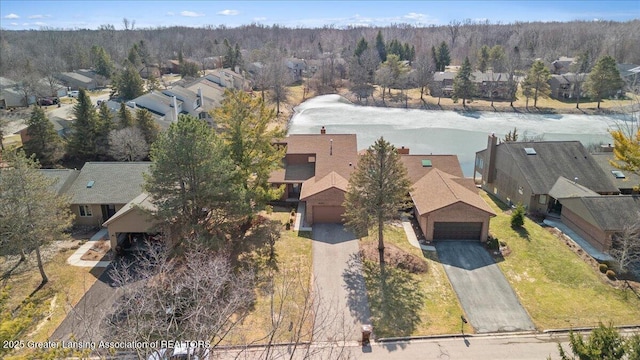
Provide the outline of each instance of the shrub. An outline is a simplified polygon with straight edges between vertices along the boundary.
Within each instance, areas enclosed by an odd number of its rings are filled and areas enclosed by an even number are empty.
[[[521,228],[524,224],[525,209],[523,205],[519,203],[513,211],[511,217],[511,224],[512,228]]]
[[[285,228],[286,230],[290,230],[291,227],[291,223],[288,222],[285,224]]]
[[[608,268],[607,264],[601,263],[599,265],[599,271],[604,274],[607,272]]]
[[[488,249],[495,250],[496,250],[499,248],[499,244],[498,239],[493,237],[489,237],[487,241],[487,245]]]
[[[291,210],[291,215],[294,216],[296,215],[296,210],[294,209]]]
[[[606,275],[609,279],[614,280],[615,280],[616,276],[616,273],[612,270],[607,270],[606,273]]]

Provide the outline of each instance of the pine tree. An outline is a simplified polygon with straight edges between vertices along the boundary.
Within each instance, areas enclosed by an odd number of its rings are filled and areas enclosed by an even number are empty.
[[[93,61],[93,66],[97,74],[106,77],[104,78],[109,78],[113,75],[114,67],[113,63],[109,55],[103,47],[94,45],[91,50]]]
[[[358,235],[364,235],[372,227],[377,227],[378,247],[380,258],[380,263],[384,264],[384,238],[383,234],[384,224],[397,216],[398,210],[404,208],[409,201],[408,196],[411,184],[407,176],[407,171],[402,162],[396,148],[381,137],[361,156],[355,170],[350,177],[344,204],[346,225]]]
[[[380,58],[381,62],[383,62],[387,60],[387,52],[385,43],[380,29],[376,37],[376,49]]]
[[[445,71],[446,67],[446,66],[450,65],[451,59],[449,49],[447,45],[444,41],[442,41],[437,51],[437,55],[439,67],[438,71]]]
[[[100,156],[105,157],[109,154],[109,134],[115,127],[113,119],[113,115],[111,111],[108,107],[106,101],[102,101],[99,107],[96,128],[96,142],[97,152]]]
[[[96,110],[89,97],[84,89],[80,89],[78,97],[78,102],[74,107],[75,120],[72,127],[73,131],[68,142],[67,151],[69,155],[77,159],[86,161],[95,159],[97,156],[97,127],[98,123]]]
[[[468,56],[454,78],[453,87],[453,99],[462,99],[463,107],[466,107],[466,99],[472,99],[476,91],[475,85],[471,79],[472,76],[471,71],[471,65]]]
[[[118,128],[123,129],[123,128],[132,127],[134,124],[134,119],[130,111],[127,109],[127,105],[123,102],[120,104],[120,108],[118,112],[119,125]]]
[[[354,53],[355,57],[359,58],[364,52],[364,51],[368,49],[368,44],[364,37],[362,37],[358,42],[355,49]]]
[[[62,146],[61,139],[55,131],[52,123],[47,118],[42,108],[34,105],[31,117],[27,120],[29,140],[24,143],[24,150],[28,157],[32,155],[36,157],[42,166],[47,167],[54,165],[61,157]]]
[[[488,46],[487,45],[483,45],[480,50],[478,56],[478,65],[477,67],[479,71],[484,73],[487,69],[490,61],[490,50]]]
[[[135,66],[131,64],[128,60],[125,60],[124,69],[118,77],[114,85],[115,85],[120,96],[125,100],[130,100],[138,97],[144,94],[144,83],[142,79]]]
[[[144,109],[139,109],[136,113],[136,125],[141,131],[144,137],[147,144],[152,145],[156,140],[160,131],[159,127],[153,118],[152,114],[148,110]]]
[[[48,282],[48,278],[45,272],[44,263],[40,249],[44,245],[53,240],[64,238],[64,231],[70,227],[72,218],[69,202],[66,197],[57,195],[52,189],[55,180],[47,177],[39,171],[39,163],[32,158],[28,158],[22,150],[16,151],[4,151],[3,158],[9,166],[0,168],[0,188],[2,192],[0,199],[0,245],[4,252],[10,250],[19,254],[28,254],[35,252],[39,271],[41,276],[40,288]]]
[[[549,95],[550,91],[550,86],[548,82],[551,77],[549,69],[545,66],[543,62],[537,59],[532,65],[524,81],[524,86],[530,88],[529,92],[533,96],[534,102],[534,107],[537,107],[537,99],[540,97],[545,97]]]
[[[597,108],[600,109],[600,104],[603,98],[612,96],[623,89],[624,83],[616,66],[616,62],[614,58],[608,55],[599,59],[589,74],[586,83],[587,90],[589,93],[592,99],[597,101]]]

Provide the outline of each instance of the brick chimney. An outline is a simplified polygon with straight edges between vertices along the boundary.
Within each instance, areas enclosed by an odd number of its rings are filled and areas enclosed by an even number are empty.
[[[601,147],[600,148],[601,152],[607,152],[605,153],[613,152],[614,148],[615,147],[611,145],[613,144],[603,144],[599,146]]]
[[[326,130],[324,126],[322,126],[320,132],[320,134],[326,134]]]
[[[405,146],[400,146],[402,147],[397,149],[398,154],[403,155],[409,155],[410,151],[410,149],[409,148],[405,148]]]
[[[497,145],[497,138],[494,132],[488,138],[487,151],[485,152],[485,156],[482,176],[483,180],[487,183],[492,183],[495,179],[496,166],[495,161],[496,161]]]

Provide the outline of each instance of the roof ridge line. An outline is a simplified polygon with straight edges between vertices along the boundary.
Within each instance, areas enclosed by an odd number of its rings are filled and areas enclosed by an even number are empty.
[[[437,169],[434,170],[436,170],[436,174],[438,175],[445,185],[457,200],[460,201],[460,199],[458,195],[450,185],[444,178],[441,171]]]

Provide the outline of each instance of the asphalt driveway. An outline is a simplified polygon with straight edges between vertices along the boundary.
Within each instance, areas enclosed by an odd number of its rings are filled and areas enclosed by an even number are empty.
[[[361,325],[369,322],[370,317],[365,286],[360,264],[357,254],[359,250],[358,239],[340,224],[314,224],[312,232],[313,243],[312,247],[313,257],[313,274],[319,309],[314,331],[314,341],[326,341],[357,340],[361,338]]]
[[[519,301],[513,290],[491,256],[478,241],[438,241],[436,244],[437,254],[458,297],[470,323],[477,333],[525,331],[535,330],[533,323]]]

